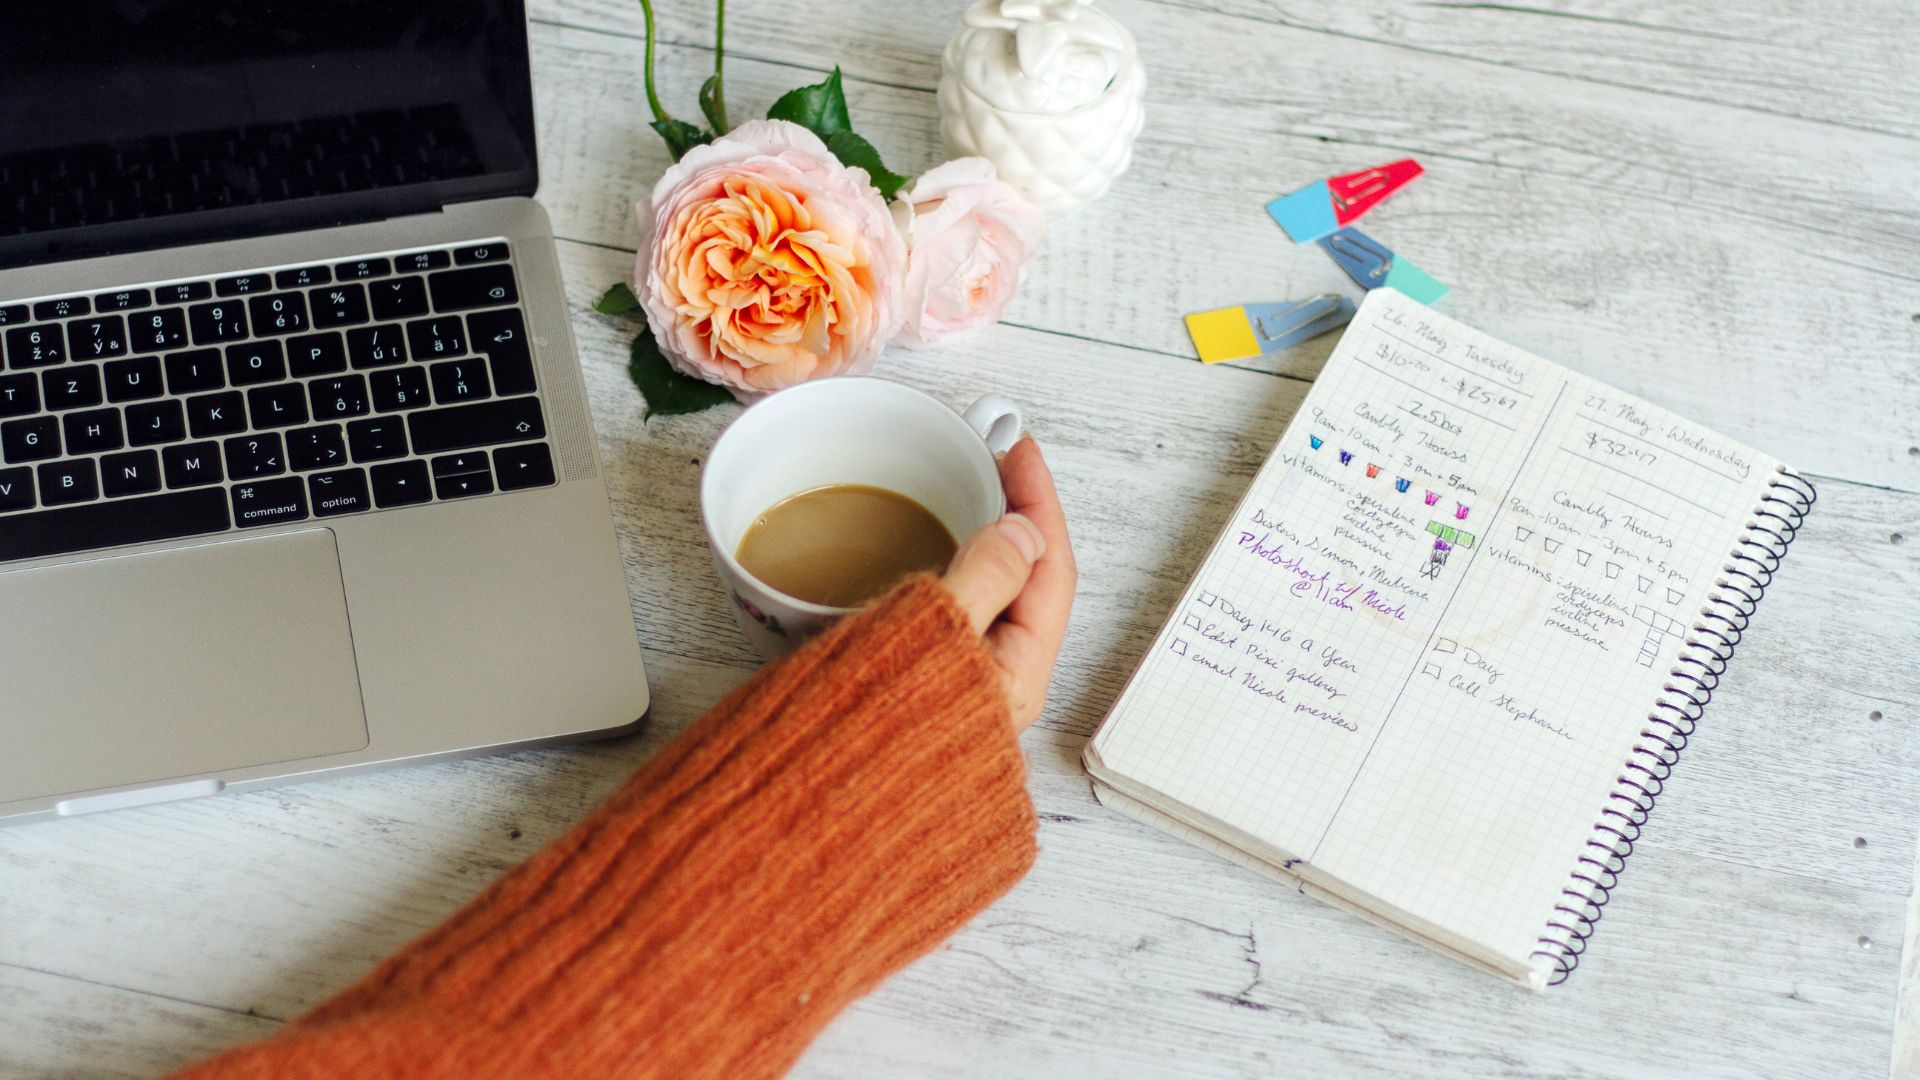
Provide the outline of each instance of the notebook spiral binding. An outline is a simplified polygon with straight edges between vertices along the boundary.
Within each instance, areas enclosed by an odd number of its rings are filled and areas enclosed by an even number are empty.
[[[1552,965],[1548,985],[1560,985],[1574,971],[1664,785],[1692,735],[1760,601],[1818,494],[1802,475],[1780,467],[1716,581],[1716,587],[1682,647],[1682,651],[1597,821],[1532,955]]]

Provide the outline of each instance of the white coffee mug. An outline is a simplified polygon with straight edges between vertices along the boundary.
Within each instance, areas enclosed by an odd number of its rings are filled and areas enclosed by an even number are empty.
[[[1002,396],[982,396],[962,417],[932,397],[901,384],[871,377],[838,377],[803,384],[775,393],[751,406],[722,433],[706,459],[701,478],[701,513],[716,567],[731,595],[743,632],[764,658],[776,658],[851,610],[808,602],[771,588],[746,571],[735,557],[742,539],[761,513],[789,496],[828,485],[861,483],[910,497],[937,517],[960,542],[1006,513],[1006,500],[995,458],[1019,440],[1024,420],[1017,405]]]

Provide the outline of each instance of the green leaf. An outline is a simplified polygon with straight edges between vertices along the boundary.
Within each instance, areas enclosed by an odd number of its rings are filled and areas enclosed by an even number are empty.
[[[864,138],[851,131],[840,131],[825,139],[828,148],[844,166],[863,168],[867,173],[874,187],[878,189],[884,199],[891,201],[899,190],[911,178],[888,171],[882,163],[878,151]]]
[[[680,160],[692,147],[712,142],[713,135],[685,121],[674,119],[654,120],[650,125],[665,141],[675,161]]]
[[[640,302],[626,282],[619,282],[610,287],[603,296],[595,305],[595,310],[603,314],[614,315],[631,312],[639,308]]]
[[[629,374],[647,404],[646,416],[689,414],[734,401],[733,396],[724,388],[686,375],[674,369],[661,351],[650,330],[643,330],[633,341],[630,353]]]
[[[721,74],[716,73],[705,80],[698,93],[699,104],[702,112],[715,136],[723,135],[729,131],[731,126],[728,121],[724,100],[724,91]]]
[[[837,66],[822,83],[797,88],[780,97],[767,112],[767,119],[791,121],[809,129],[824,140],[830,138],[835,132],[850,131],[851,125],[843,90],[840,70]]]

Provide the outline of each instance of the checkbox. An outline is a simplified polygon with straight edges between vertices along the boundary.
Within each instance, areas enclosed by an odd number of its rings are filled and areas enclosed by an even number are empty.
[[[1441,677],[1442,671],[1441,667],[1436,664],[1428,663],[1423,665],[1422,674],[1433,678],[1437,680]]]
[[[1185,656],[1187,653],[1188,643],[1185,639],[1179,638],[1174,638],[1170,643],[1170,649],[1177,655]]]
[[[1191,614],[1182,617],[1182,625],[1186,627],[1197,631],[1202,629],[1202,623],[1199,617]]]
[[[1439,654],[1454,654],[1457,650],[1458,646],[1456,640],[1445,638],[1439,638],[1433,650]]]
[[[1201,591],[1197,597],[1197,602],[1202,606],[1210,608],[1214,606],[1218,598],[1216,594],[1211,592]]]

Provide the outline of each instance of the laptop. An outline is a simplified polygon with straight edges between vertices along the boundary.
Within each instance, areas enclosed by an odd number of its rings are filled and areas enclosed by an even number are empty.
[[[525,10],[517,0],[128,0],[75,7],[18,3],[0,48],[0,596],[0,823],[16,823],[625,732],[647,711],[648,688],[548,219],[539,204]]]

